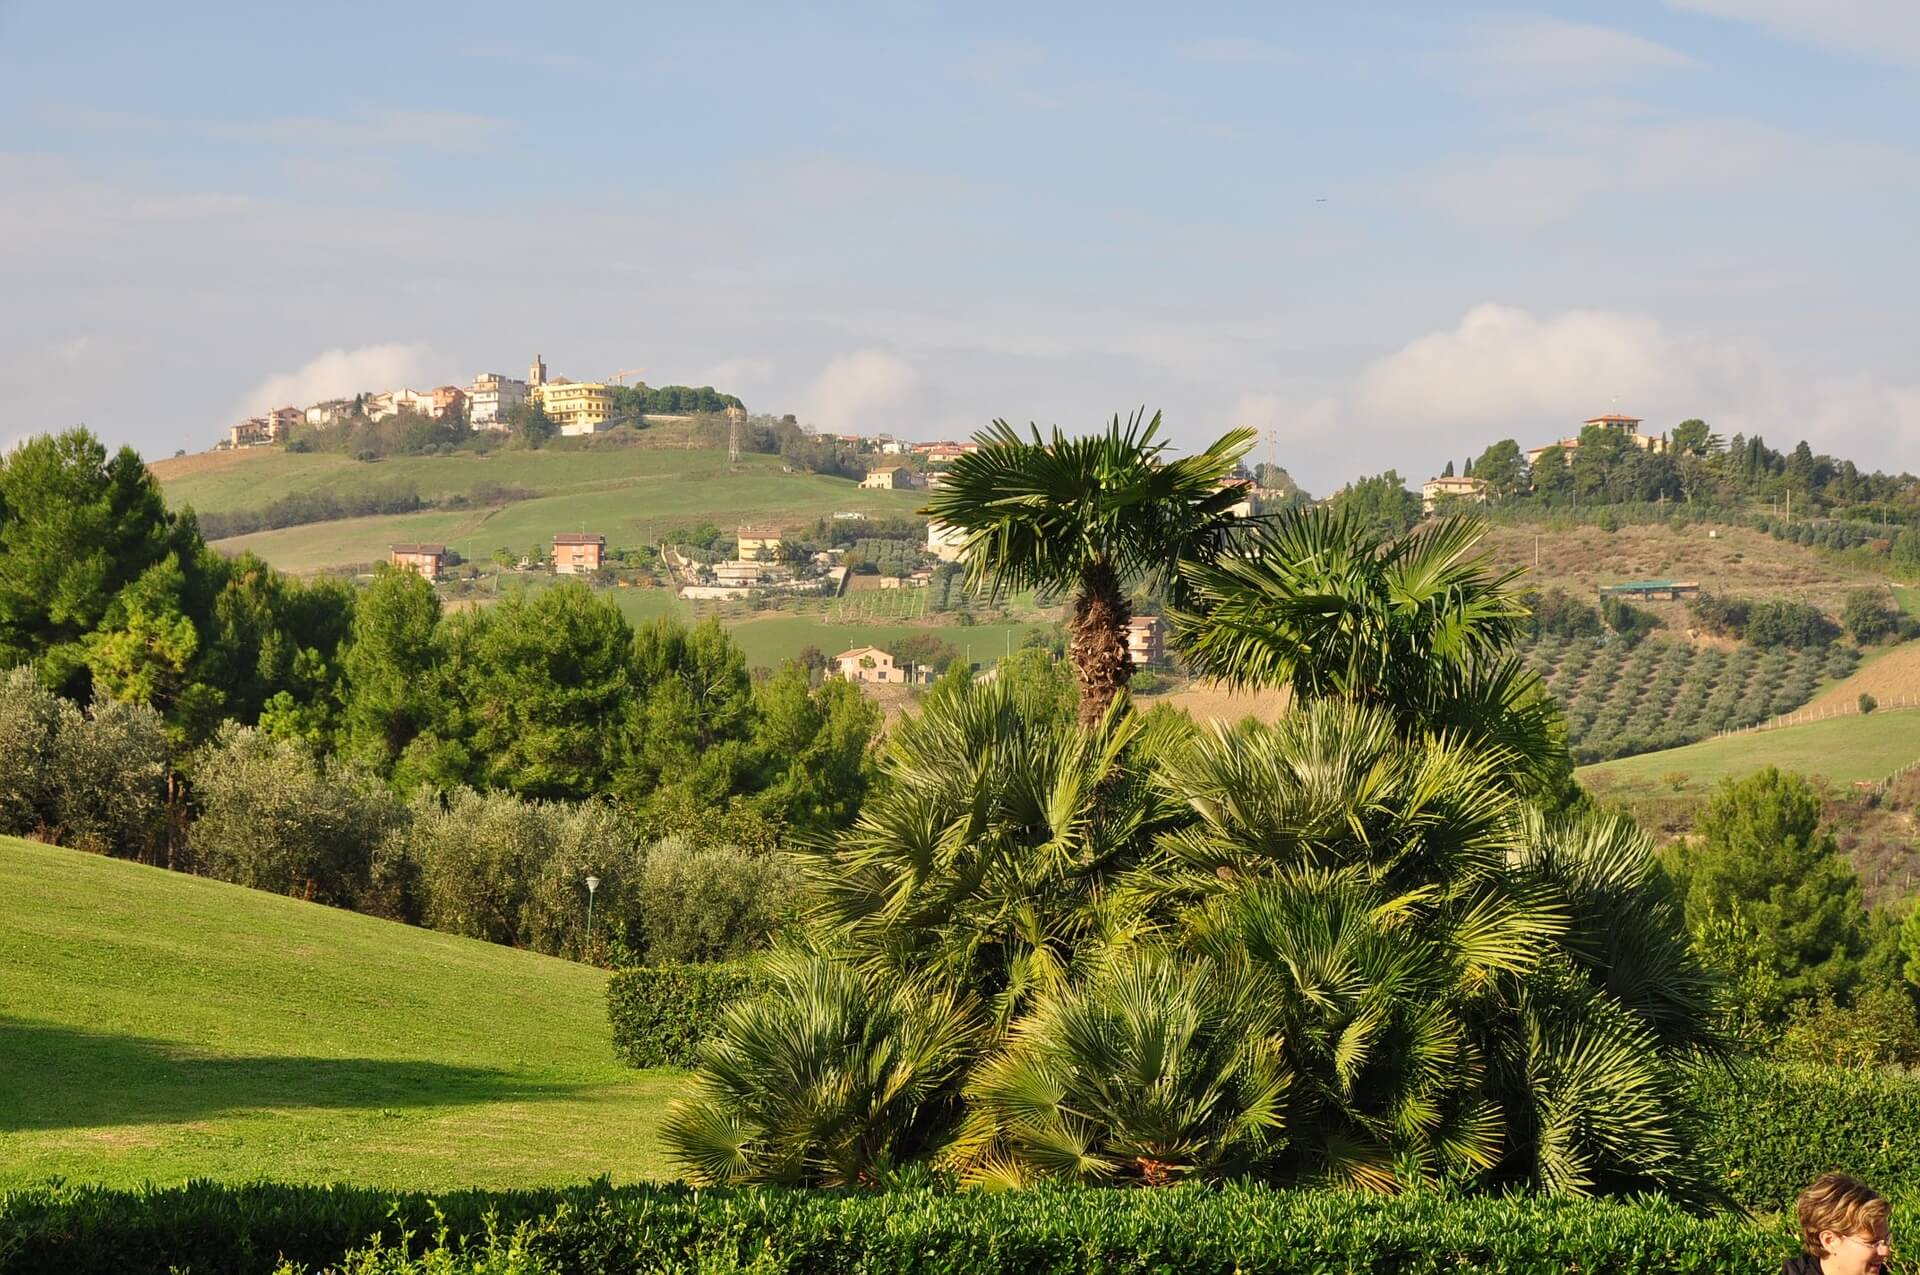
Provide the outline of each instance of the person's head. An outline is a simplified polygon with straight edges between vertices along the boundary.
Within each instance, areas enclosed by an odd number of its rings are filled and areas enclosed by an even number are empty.
[[[1863,1183],[1840,1173],[1825,1173],[1798,1196],[1796,1211],[1805,1252],[1821,1261],[1824,1275],[1866,1275],[1883,1270],[1889,1255],[1890,1202]]]

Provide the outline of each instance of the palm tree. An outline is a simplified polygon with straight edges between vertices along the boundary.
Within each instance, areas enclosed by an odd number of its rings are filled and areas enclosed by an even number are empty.
[[[824,1186],[879,1185],[901,1167],[924,1161],[949,1140],[961,1116],[960,1085],[973,1050],[974,1016],[968,999],[930,985],[883,981],[827,956],[784,953],[768,960],[773,984],[766,994],[728,1008],[715,1034],[701,1045],[698,1076],[692,1096],[671,1105],[661,1133],[669,1155],[697,1185],[724,1185],[753,1182]]]
[[[1292,1082],[1267,984],[1243,962],[1203,963],[1154,947],[1125,950],[1072,986],[1050,992],[1020,1025],[1005,1053],[981,1065],[967,1088],[971,1107],[967,1128],[946,1157],[970,1182],[1013,1186],[1047,1176],[1085,1184],[1162,1185],[1185,1179],[1239,1177],[1260,1168],[1287,1142],[1286,1098]]]
[[[1341,512],[1290,510],[1252,530],[1240,551],[1192,564],[1185,573],[1190,603],[1173,611],[1174,638],[1190,668],[1238,687],[1288,687],[1297,702],[1329,697],[1389,709],[1409,736],[1439,729],[1503,749],[1513,766],[1538,785],[1562,753],[1560,719],[1537,676],[1513,652],[1528,613],[1512,572],[1495,572],[1479,548],[1485,525],[1463,516],[1440,519],[1395,540]]]
[[[808,868],[819,901],[815,917],[832,941],[877,976],[933,978],[981,997],[1002,1027],[1039,994],[1065,984],[1080,957],[1140,927],[1133,898],[1116,884],[1153,853],[1153,838],[1187,816],[1149,774],[1149,759],[1163,747],[1152,723],[1117,706],[1088,729],[1065,717],[1047,668],[1035,677],[1003,664],[1000,677],[985,683],[958,676],[936,686],[920,715],[897,723],[879,762],[877,780],[853,827],[810,857]]]
[[[1126,642],[1128,586],[1141,579],[1167,589],[1176,600],[1184,596],[1180,580],[1186,563],[1212,561],[1245,523],[1229,512],[1242,496],[1223,485],[1255,438],[1254,430],[1233,430],[1197,455],[1166,460],[1159,413],[1146,422],[1138,411],[1123,424],[1117,414],[1105,433],[1069,438],[1056,427],[1048,440],[1032,425],[1029,441],[1001,419],[976,436],[981,450],[959,458],[922,513],[968,534],[961,550],[970,585],[999,594],[1029,588],[1070,591],[1069,654],[1080,684],[1082,723],[1096,724],[1131,677],[1132,665]]]
[[[1325,1177],[1379,1189],[1437,1173],[1488,1175],[1570,1193],[1655,1189],[1699,1196],[1701,1181],[1683,1153],[1690,1134],[1683,1079],[1726,1049],[1712,1005],[1712,990],[1644,836],[1623,820],[1592,816],[1553,822],[1531,809],[1502,777],[1511,764],[1497,749],[1432,732],[1411,740],[1389,711],[1322,697],[1270,726],[1251,723],[1201,734],[1160,768],[1170,789],[1189,800],[1197,821],[1159,839],[1168,860],[1141,868],[1136,888],[1180,910],[1188,949],[1212,961],[1247,959],[1271,980],[1277,1025],[1294,1080],[1287,1114],[1291,1145],[1282,1176]]]

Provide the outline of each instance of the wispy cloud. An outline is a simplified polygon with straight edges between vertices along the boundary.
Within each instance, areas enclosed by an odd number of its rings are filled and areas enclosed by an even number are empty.
[[[1667,0],[1670,7],[1760,25],[1781,35],[1836,50],[1892,61],[1920,64],[1920,7],[1909,0]]]
[[[478,151],[497,143],[510,128],[504,120],[485,115],[440,111],[373,110],[348,118],[288,117],[222,130],[223,135],[288,147],[309,148],[367,148],[416,149],[466,153]]]
[[[1466,52],[1468,61],[1506,78],[1516,77],[1527,83],[1548,82],[1564,90],[1567,85],[1617,81],[1621,77],[1648,73],[1696,70],[1701,64],[1689,55],[1642,36],[1614,28],[1542,18],[1529,18],[1481,24]]]
[[[1433,204],[1467,223],[1490,226],[1535,226],[1561,220],[1595,197],[1690,195],[1734,197],[1777,187],[1790,172],[1799,188],[1859,189],[1893,183],[1909,187],[1916,183],[1915,156],[1881,145],[1809,137],[1755,121],[1736,118],[1681,119],[1602,112],[1588,116],[1558,114],[1535,119],[1540,136],[1530,144],[1444,160],[1417,179],[1414,186]]]
[[[1228,35],[1183,41],[1172,47],[1173,56],[1187,62],[1277,66],[1299,62],[1298,55],[1288,48],[1245,36]]]

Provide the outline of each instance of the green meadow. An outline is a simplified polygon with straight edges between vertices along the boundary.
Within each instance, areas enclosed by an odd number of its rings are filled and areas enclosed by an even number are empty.
[[[195,1178],[342,1181],[397,1188],[510,1187],[571,1183],[602,1174],[623,1182],[669,1176],[654,1137],[665,1104],[683,1084],[678,1072],[635,1072],[614,1059],[606,1019],[603,970],[79,851],[0,837],[0,1189],[60,1175],[114,1186]]]

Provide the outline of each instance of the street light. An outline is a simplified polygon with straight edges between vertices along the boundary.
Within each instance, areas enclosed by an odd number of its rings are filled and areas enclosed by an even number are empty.
[[[594,899],[600,880],[597,876],[590,875],[585,878],[585,883],[589,891],[589,908],[587,922],[587,940],[590,945],[593,916]]]

